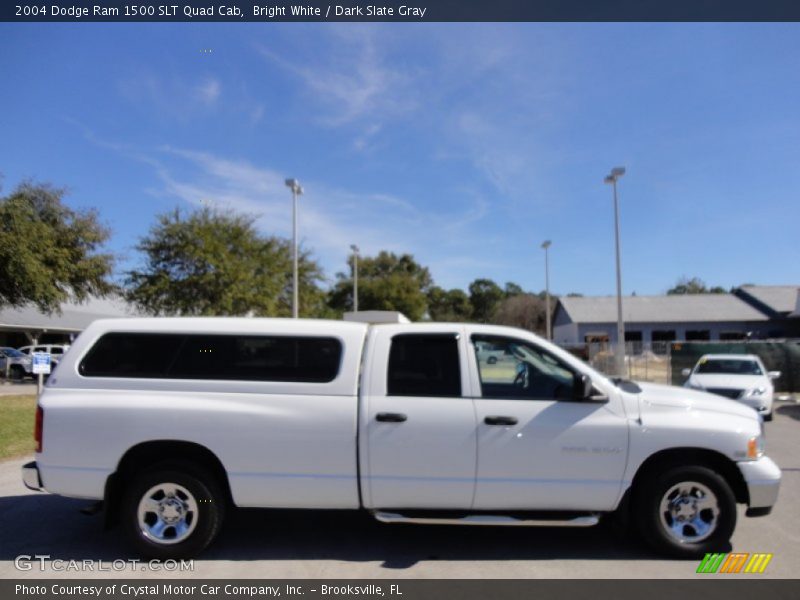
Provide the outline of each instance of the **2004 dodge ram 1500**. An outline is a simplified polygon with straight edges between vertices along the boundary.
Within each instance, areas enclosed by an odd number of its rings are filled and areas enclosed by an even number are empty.
[[[735,527],[737,503],[748,504],[747,516],[767,515],[777,498],[781,471],[765,454],[762,420],[752,408],[693,389],[611,380],[558,347],[526,331],[498,326],[457,324],[382,324],[305,320],[229,318],[152,318],[96,321],[80,335],[46,385],[36,408],[37,460],[22,467],[27,487],[74,497],[101,500],[111,522],[119,522],[140,555],[164,559],[194,555],[204,549],[218,533],[226,510],[232,507],[269,507],[303,509],[365,509],[386,523],[590,526],[608,513],[624,514],[651,546],[670,555],[693,556],[725,547]],[[480,347],[495,349],[489,362]]]

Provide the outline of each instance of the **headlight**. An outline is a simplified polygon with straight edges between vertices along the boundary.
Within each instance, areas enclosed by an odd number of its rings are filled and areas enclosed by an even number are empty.
[[[756,436],[749,438],[747,445],[747,458],[755,460],[762,457],[764,453],[765,444],[763,436]]]
[[[762,387],[757,387],[748,390],[745,395],[748,396],[760,396],[766,393],[766,388]]]

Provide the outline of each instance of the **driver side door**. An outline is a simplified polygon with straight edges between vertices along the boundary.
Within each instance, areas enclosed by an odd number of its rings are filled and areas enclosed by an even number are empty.
[[[610,510],[619,496],[626,460],[629,429],[623,410],[616,397],[604,402],[574,399],[574,369],[558,357],[531,341],[496,335],[485,335],[474,329],[469,335],[471,345],[488,343],[505,351],[500,360],[492,364],[481,359],[476,351],[472,352],[475,399],[477,427],[478,459],[474,510]]]

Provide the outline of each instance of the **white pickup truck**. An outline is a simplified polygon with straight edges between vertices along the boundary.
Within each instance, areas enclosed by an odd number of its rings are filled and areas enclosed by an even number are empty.
[[[747,504],[747,516],[767,515],[777,498],[782,472],[764,453],[763,423],[752,408],[691,389],[611,380],[556,346],[528,332],[499,326],[454,324],[368,324],[313,320],[211,318],[157,318],[96,321],[81,334],[49,381],[37,404],[36,460],[22,467],[26,486],[68,496],[101,500],[112,522],[119,522],[139,554],[162,559],[191,556],[203,550],[218,533],[226,510],[236,506],[305,509],[364,509],[386,523],[411,523],[540,526],[591,526],[608,513],[627,515],[645,540],[660,552],[689,557],[723,548],[734,530],[737,503]],[[482,360],[475,348],[486,345],[505,352],[503,361]]]

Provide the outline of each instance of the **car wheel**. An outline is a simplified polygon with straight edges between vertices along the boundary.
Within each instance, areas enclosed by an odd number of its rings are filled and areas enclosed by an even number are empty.
[[[497,363],[497,358],[493,356],[489,356],[491,357],[488,357],[487,362],[488,364],[492,365]]]
[[[705,467],[695,466],[678,466],[648,477],[638,487],[634,496],[634,515],[639,531],[646,543],[658,552],[681,558],[691,558],[702,557],[705,553],[729,550],[729,541],[736,523],[736,504],[734,495],[726,481],[717,473]]]
[[[772,421],[773,419],[773,413],[771,410],[769,413],[764,415],[763,418],[764,421]]]
[[[9,376],[11,380],[16,381],[22,381],[25,376],[25,371],[23,367],[19,365],[11,365],[9,371]]]
[[[203,470],[190,463],[161,463],[141,472],[126,489],[122,498],[121,517],[126,534],[138,554],[144,557],[161,560],[192,557],[198,554],[210,544],[220,529],[225,512],[224,497],[213,477]]]

